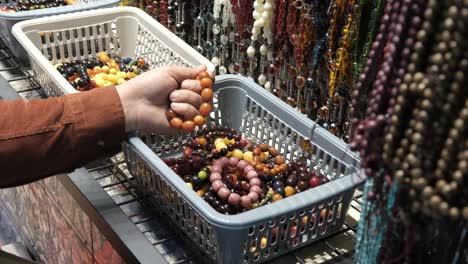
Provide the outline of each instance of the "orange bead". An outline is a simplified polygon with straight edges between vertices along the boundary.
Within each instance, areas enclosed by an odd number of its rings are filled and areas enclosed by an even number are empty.
[[[194,120],[193,120],[195,124],[196,125],[200,127],[204,125],[205,123],[205,118],[202,116],[200,115],[196,115],[198,116],[195,116]]]
[[[204,88],[211,88],[213,83],[211,79],[212,78],[204,78],[200,80],[201,87]]]
[[[166,116],[168,120],[172,120],[173,118],[177,117],[177,115],[172,109],[168,109],[166,112]]]
[[[110,62],[111,59],[110,59],[108,55],[104,54],[105,55],[101,55],[99,58],[100,61],[105,63]]]
[[[284,198],[283,197],[281,194],[274,194],[272,198],[272,201],[275,202],[280,200]]]
[[[87,72],[89,76],[91,76],[95,75],[95,74],[94,70],[90,69],[87,69]]]
[[[205,71],[206,72],[202,72],[195,78],[198,80],[200,80],[204,78],[210,78],[210,74],[209,73]]]
[[[198,138],[198,143],[202,145],[203,146],[207,145],[207,140],[204,138]]]
[[[171,127],[178,129],[180,129],[182,127],[183,123],[182,119],[181,119],[177,117],[173,118],[172,118],[170,122]]]
[[[212,109],[212,105],[210,104],[205,102],[204,104],[203,102],[199,109],[200,114],[204,117],[206,117],[211,113]]]
[[[194,122],[189,120],[190,121],[187,121],[183,122],[182,127],[183,130],[187,132],[191,132],[193,131],[195,127],[195,123]]]
[[[211,101],[213,98],[213,90],[210,88],[204,88],[201,93],[202,100],[205,102],[211,102]]]

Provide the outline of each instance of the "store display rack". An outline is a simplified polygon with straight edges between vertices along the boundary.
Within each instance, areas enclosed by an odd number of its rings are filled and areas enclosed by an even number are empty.
[[[129,174],[124,161],[123,154],[118,155],[95,162],[75,172],[68,183],[69,189],[81,193],[76,197],[86,198],[79,203],[99,228],[100,224],[96,223],[105,221],[106,230],[101,230],[125,260],[130,262],[153,263],[155,257],[169,263],[204,263],[204,258],[177,234],[177,230],[172,228],[165,218],[153,210],[147,204],[148,199],[137,195],[134,189],[134,178]],[[362,194],[357,190],[345,223],[342,230],[334,235],[276,259],[269,263],[352,263],[352,257],[355,240],[356,228],[362,201]],[[45,94],[32,75],[30,68],[20,63],[12,54],[10,50],[1,42],[0,47],[0,74],[6,81],[24,99],[44,98]],[[104,214],[95,203],[96,196],[112,199],[116,214],[111,216]],[[135,246],[140,242],[149,242],[154,249],[154,252],[144,251]],[[126,238],[123,234],[133,234],[132,232],[141,233],[133,236],[147,241],[137,241]],[[124,223],[108,220],[117,217],[129,220]],[[6,88],[3,83],[0,91],[5,92]]]

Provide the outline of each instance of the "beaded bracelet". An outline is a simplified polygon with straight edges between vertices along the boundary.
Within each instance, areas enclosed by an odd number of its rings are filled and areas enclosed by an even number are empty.
[[[213,87],[213,80],[208,72],[201,72],[196,78],[196,80],[199,80],[202,88],[201,95],[203,103],[199,106],[199,115],[195,116],[193,120],[183,120],[176,112],[169,108],[166,112],[166,116],[169,122],[171,127],[178,129],[182,129],[187,132],[191,132],[195,130],[195,126],[202,127],[205,123],[205,118],[212,112],[213,108],[212,104],[213,94],[212,85]]]
[[[217,193],[219,198],[225,201],[227,200],[230,205],[236,206],[240,204],[247,209],[251,207],[252,203],[256,203],[259,199],[262,192],[260,186],[261,186],[261,182],[256,171],[247,161],[233,157],[230,158],[224,157],[220,159],[213,162],[211,169],[210,182],[211,182],[213,191]],[[250,192],[246,195],[241,196],[235,192],[231,192],[225,185],[222,180],[222,175],[221,175],[223,168],[228,165],[236,167],[243,172],[245,178],[249,180],[250,188]]]

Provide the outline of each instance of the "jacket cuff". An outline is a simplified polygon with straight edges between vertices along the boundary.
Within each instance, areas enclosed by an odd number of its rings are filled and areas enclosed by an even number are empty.
[[[69,95],[68,102],[68,107],[72,107],[71,112],[76,114],[80,117],[74,127],[74,133],[80,137],[77,152],[87,151],[90,156],[103,154],[115,153],[120,150],[122,141],[125,139],[125,118],[121,100],[114,85],[109,87],[97,88],[90,91]]]

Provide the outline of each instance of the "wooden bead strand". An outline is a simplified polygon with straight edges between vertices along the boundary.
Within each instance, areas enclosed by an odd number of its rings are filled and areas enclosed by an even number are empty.
[[[202,90],[200,94],[202,98],[202,103],[198,109],[199,115],[195,116],[193,120],[183,120],[181,116],[176,113],[171,109],[167,109],[166,116],[172,128],[181,129],[189,133],[194,131],[196,127],[201,127],[205,124],[207,116],[212,112],[213,108],[212,102],[214,94],[212,87],[213,87],[214,80],[208,72],[201,72],[196,78],[197,81],[199,79]]]

